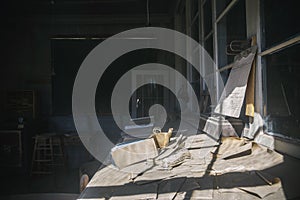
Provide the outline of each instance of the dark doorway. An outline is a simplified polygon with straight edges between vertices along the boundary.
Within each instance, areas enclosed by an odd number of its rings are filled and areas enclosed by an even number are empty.
[[[103,39],[79,39],[52,39],[51,42],[52,64],[53,69],[52,70],[52,115],[70,115],[72,112],[72,93],[74,81],[78,70],[81,64],[85,58],[94,47],[103,41]]]

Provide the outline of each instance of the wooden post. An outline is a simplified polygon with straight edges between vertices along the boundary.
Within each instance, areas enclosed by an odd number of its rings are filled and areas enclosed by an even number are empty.
[[[254,117],[255,105],[255,79],[256,63],[256,59],[254,59],[250,73],[248,80],[246,92],[246,110],[245,115],[247,116]],[[251,46],[257,45],[256,44],[256,36],[254,36],[252,37]]]

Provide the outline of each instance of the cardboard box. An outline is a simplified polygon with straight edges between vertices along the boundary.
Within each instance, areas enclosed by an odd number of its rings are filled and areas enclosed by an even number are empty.
[[[113,158],[114,163],[117,167],[121,169],[132,164],[140,162],[149,159],[153,158],[157,156],[158,156],[158,151],[155,142],[153,138],[142,140],[128,143],[123,143],[116,146],[111,150],[112,160]]]

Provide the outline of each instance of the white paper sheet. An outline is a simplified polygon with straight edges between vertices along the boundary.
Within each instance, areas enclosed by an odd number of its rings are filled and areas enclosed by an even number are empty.
[[[213,112],[220,114],[237,118],[241,115],[240,114],[244,99],[247,86],[248,78],[255,55],[257,47],[255,46],[250,48],[248,53],[249,53],[246,57],[242,57],[234,62],[229,77],[225,86],[218,104]]]
[[[203,131],[208,134],[216,140],[218,140],[219,139],[221,134],[224,136],[228,137],[229,136],[237,136],[237,134],[235,130],[229,121],[224,119],[224,117],[219,116],[217,117],[209,117],[207,120],[204,128]]]

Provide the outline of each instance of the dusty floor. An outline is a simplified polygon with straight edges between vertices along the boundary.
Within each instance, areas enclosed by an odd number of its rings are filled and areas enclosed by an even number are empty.
[[[37,176],[33,176],[21,175],[9,173],[2,173],[0,185],[0,197],[13,194],[46,193],[66,193],[79,194],[79,169],[70,169],[66,170],[60,169],[61,170],[56,170],[54,174],[50,175]],[[266,199],[281,199],[282,196],[287,199],[300,199],[300,193],[299,186],[300,174],[298,170],[300,169],[300,160],[286,155],[283,155],[284,162],[275,166],[263,170],[260,172],[271,174],[281,179],[282,187],[278,192],[277,195],[270,195],[264,198]],[[254,196],[243,193],[236,193],[238,194],[220,192],[214,188],[213,199],[259,199],[259,198]]]
[[[81,194],[80,199],[135,199],[139,198],[158,199],[217,199],[215,200],[228,199],[300,199],[300,191],[298,187],[300,160],[270,150],[257,144],[234,138],[223,141],[221,145],[213,146],[210,141],[202,137],[195,140],[201,148],[194,146],[185,146],[189,151],[192,157],[187,159],[180,165],[165,171],[159,163],[170,156],[174,155],[174,150],[178,146],[181,150],[180,143],[174,143],[168,147],[168,149],[158,156],[152,166],[147,166],[147,163],[143,163],[135,164],[121,170],[111,165],[102,169],[97,172],[83,193]],[[224,157],[237,150],[246,148],[252,150],[246,154],[238,154],[238,156],[228,159]],[[126,171],[132,169],[134,171]]]

